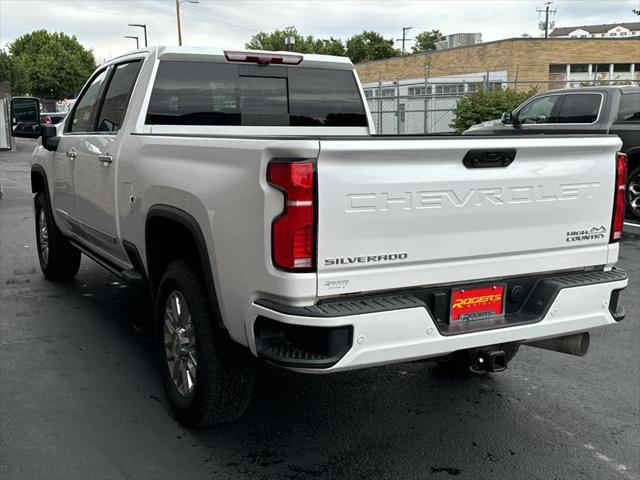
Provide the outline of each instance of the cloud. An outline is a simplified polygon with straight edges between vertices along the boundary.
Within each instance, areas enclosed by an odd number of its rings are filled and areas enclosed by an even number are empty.
[[[344,39],[365,29],[378,31],[388,38],[400,38],[402,26],[412,26],[410,37],[424,30],[438,29],[444,33],[481,32],[485,41],[518,36],[524,33],[538,36],[536,8],[543,4],[542,0],[417,0],[310,0],[306,1],[258,0],[200,0],[199,4],[182,3],[183,44],[240,48],[257,32],[295,26],[300,33],[323,37],[333,36]],[[24,33],[43,28],[52,31],[60,31],[76,36],[81,43],[92,49],[99,59],[106,59],[123,53],[135,47],[133,40],[122,38],[126,35],[142,35],[141,29],[127,27],[128,23],[147,23],[149,44],[176,45],[177,41],[175,2],[171,0],[1,0],[0,5],[0,44],[5,45]],[[556,0],[553,7],[558,9],[555,25],[562,26],[620,21],[638,21],[630,10],[637,7],[637,0]]]

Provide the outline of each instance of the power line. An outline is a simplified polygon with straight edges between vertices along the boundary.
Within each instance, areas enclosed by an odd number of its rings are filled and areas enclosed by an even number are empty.
[[[197,16],[205,19],[224,24],[230,26],[242,29],[249,31],[258,33],[259,30],[252,28],[236,24],[218,19],[201,14],[189,11],[184,10],[180,13],[185,13],[191,15]]]

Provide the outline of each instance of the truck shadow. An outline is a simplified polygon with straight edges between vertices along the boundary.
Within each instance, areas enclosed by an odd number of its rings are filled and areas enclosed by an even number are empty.
[[[502,376],[452,376],[431,362],[415,362],[326,375],[309,375],[293,373],[259,362],[258,377],[252,401],[245,415],[237,421],[203,430],[187,430],[176,424],[175,429],[195,447],[204,447],[208,453],[197,468],[235,478],[401,478],[417,469],[425,472],[425,478],[432,474],[440,474],[437,478],[470,474],[468,468],[470,455],[489,470],[495,462],[502,462],[501,469],[515,461],[518,449],[508,436],[496,441],[496,431],[515,432],[519,427],[517,418],[520,414],[503,392],[505,385]],[[130,328],[146,347],[149,362],[153,361],[149,327],[152,316],[150,304],[140,295],[128,289],[116,288],[111,295],[116,295],[121,328]],[[174,421],[167,400],[163,393],[152,397],[166,408],[168,422]]]
[[[233,424],[217,426],[207,431],[190,432],[193,436],[213,450],[208,460],[220,466],[235,469],[238,474],[245,472],[248,467],[260,478],[403,478],[403,464],[428,473],[461,474],[469,456],[475,454],[483,461],[489,458],[509,458],[515,454],[510,445],[485,444],[487,436],[492,436],[495,428],[517,429],[515,417],[501,393],[502,385],[498,378],[449,377],[431,363],[410,363],[323,376],[308,376],[284,371],[261,364],[259,380],[251,406],[244,417]],[[246,442],[247,450],[229,452],[223,447],[230,437],[239,436]]]

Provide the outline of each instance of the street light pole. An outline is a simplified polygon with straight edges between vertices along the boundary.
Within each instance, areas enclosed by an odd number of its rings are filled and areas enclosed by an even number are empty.
[[[177,20],[178,40],[179,46],[182,46],[182,35],[181,28],[180,9],[180,5],[183,3],[200,3],[199,0],[176,0],[176,16]]]
[[[177,23],[178,39],[178,43],[180,47],[182,44],[181,26],[180,15],[180,1],[176,0],[176,9]]]
[[[148,46],[147,37],[147,31],[146,24],[128,24],[128,26],[138,27],[143,28],[144,32],[144,46],[146,47]]]
[[[135,39],[136,41],[136,49],[139,49],[139,38],[136,36],[124,36],[124,38],[128,38]]]

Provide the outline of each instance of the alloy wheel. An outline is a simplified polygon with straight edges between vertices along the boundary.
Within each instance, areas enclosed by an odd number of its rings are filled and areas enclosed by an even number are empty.
[[[39,211],[38,222],[39,251],[42,260],[45,265],[49,264],[48,263],[49,255],[49,235],[45,213],[43,208]]]
[[[632,210],[636,217],[640,217],[640,168],[635,173],[630,179],[628,183],[627,190],[627,202],[630,209]]]
[[[190,395],[195,387],[197,366],[195,333],[187,301],[179,291],[173,291],[168,297],[165,305],[164,326],[164,340],[166,359],[169,372],[176,389],[182,396],[186,397]]]

